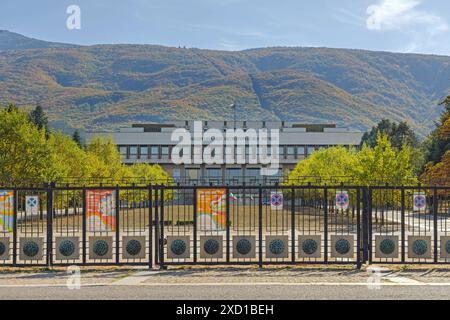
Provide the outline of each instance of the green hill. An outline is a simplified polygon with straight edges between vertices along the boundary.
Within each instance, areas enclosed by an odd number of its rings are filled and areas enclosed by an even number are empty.
[[[148,45],[112,45],[76,46],[47,43],[37,49],[33,41],[28,48],[25,41],[2,43],[4,37],[0,35],[0,78],[0,104],[15,100],[20,106],[41,104],[49,115],[52,126],[65,129],[79,128],[85,130],[113,129],[130,123],[182,119],[227,120],[233,117],[229,104],[236,101],[239,119],[283,120],[320,123],[335,122],[339,125],[362,129],[370,127],[382,118],[407,121],[423,136],[431,129],[440,112],[437,102],[450,93],[450,57],[322,48],[269,48],[232,52],[176,48]]]

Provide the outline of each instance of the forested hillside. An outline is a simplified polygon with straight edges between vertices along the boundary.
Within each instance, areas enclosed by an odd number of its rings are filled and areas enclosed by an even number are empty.
[[[161,121],[180,119],[233,119],[232,111],[228,106],[235,101],[239,119],[257,119],[328,123],[335,121],[338,125],[367,130],[382,118],[407,121],[422,137],[429,132],[442,109],[436,104],[450,93],[450,57],[321,48],[269,48],[232,52],[177,48],[148,45],[114,45],[74,46],[42,42],[5,32],[0,32],[0,103],[15,102],[20,106],[40,104],[48,114],[53,127],[67,129],[108,130],[136,122]]]

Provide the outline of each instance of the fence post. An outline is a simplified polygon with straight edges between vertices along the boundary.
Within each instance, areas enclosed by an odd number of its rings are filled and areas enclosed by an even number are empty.
[[[226,190],[226,262],[229,263],[230,261],[230,210],[229,205],[230,203],[229,199],[230,191],[229,193],[229,188],[227,185]]]
[[[86,264],[87,260],[86,259],[86,243],[87,239],[86,232],[87,227],[86,224],[86,212],[87,204],[86,189],[84,186],[82,194],[82,201],[83,205],[82,210],[82,264]]]
[[[367,232],[366,244],[367,246],[366,251],[366,255],[368,255],[368,258],[369,264],[372,263],[372,225],[373,221],[372,217],[373,217],[372,211],[373,201],[373,191],[372,187],[369,187],[367,197],[368,201],[367,218],[366,232]]]
[[[194,192],[193,197],[194,197],[193,202],[193,218],[194,226],[193,233],[193,259],[194,263],[197,262],[197,188],[195,185],[193,191]]]
[[[17,189],[14,189],[13,192],[13,265],[16,266],[17,262],[17,224],[18,218],[17,220],[18,210],[18,193]]]
[[[46,207],[47,215],[47,253],[46,257],[47,267],[51,266],[53,262],[53,248],[52,244],[53,240],[53,232],[52,228],[53,224],[53,188],[56,184],[52,182],[52,183],[47,185],[47,191],[46,189],[47,197],[47,203]]]
[[[401,187],[401,262],[405,263],[405,188],[403,187]]]
[[[291,261],[294,262],[295,262],[296,258],[295,241],[296,240],[295,237],[295,190],[294,186],[292,186],[291,191],[291,238],[292,238],[291,245]]]
[[[324,262],[327,263],[328,261],[328,187],[324,185],[324,201],[323,199],[324,207]]]
[[[116,207],[115,231],[116,243],[116,255],[115,259],[117,264],[121,263],[120,262],[120,192],[118,184],[116,187],[115,207]]]
[[[155,240],[155,264],[159,265],[159,252],[160,248],[159,223],[159,189],[157,186],[155,189]]]
[[[258,261],[259,268],[263,268],[263,247],[262,243],[263,239],[263,228],[262,224],[263,218],[263,211],[262,207],[263,205],[262,198],[263,194],[261,185],[259,185],[259,198],[258,202],[259,208],[258,214],[259,220],[258,230],[259,236],[259,243],[258,241],[259,250],[258,254],[259,258],[259,263]]]
[[[153,267],[153,243],[152,239],[153,235],[153,203],[152,196],[153,192],[152,189],[152,185],[148,186],[148,196],[149,200],[148,205],[149,203],[149,268],[152,269]]]
[[[161,186],[160,205],[161,205],[160,210],[161,219],[160,220],[161,229],[160,246],[160,253],[159,251],[160,257],[160,269],[165,269],[164,262],[164,244],[165,246],[164,239],[164,195],[165,191],[164,186]]]
[[[363,262],[365,263],[369,262],[369,265],[372,261],[372,250],[371,246],[372,236],[371,231],[372,207],[371,209],[372,201],[372,191],[371,187],[364,187],[363,192],[363,218],[362,223],[363,231],[362,229],[363,237]]]
[[[437,263],[438,261],[438,220],[437,222],[438,214],[438,208],[439,202],[438,197],[437,188],[435,185],[433,192],[433,214],[434,234],[434,262]]]
[[[361,199],[360,188],[357,188],[356,193],[356,198],[357,229],[357,259],[357,269],[361,269],[361,239],[363,242],[365,238],[364,233],[364,228],[361,228],[361,215],[360,208],[361,210],[360,203]],[[363,254],[363,259],[362,259],[364,262],[364,251]],[[363,196],[365,193],[363,189],[363,191]],[[363,234],[360,234],[362,230]],[[363,197],[363,201],[365,200]],[[352,218],[352,222],[353,224],[353,220]],[[364,248],[364,244],[362,247]]]

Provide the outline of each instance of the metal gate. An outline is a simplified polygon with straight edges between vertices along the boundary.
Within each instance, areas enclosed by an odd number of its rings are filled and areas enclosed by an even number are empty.
[[[230,264],[234,265],[301,264],[361,264],[361,216],[364,205],[361,188],[349,186],[326,187],[320,186],[260,186],[182,187],[161,187],[159,196],[165,200],[160,203],[157,214],[159,218],[159,237],[158,262],[161,266],[174,265],[203,265]],[[337,195],[345,195],[347,202],[341,206],[336,205]]]
[[[365,263],[400,264],[450,264],[450,187],[398,186],[378,186],[366,187],[346,185],[330,186],[303,185],[299,186],[240,185],[232,186],[135,186],[61,187],[47,185],[40,188],[0,188],[0,266],[103,265],[141,265],[165,267],[171,265],[259,265],[328,264],[352,264],[359,267]]]

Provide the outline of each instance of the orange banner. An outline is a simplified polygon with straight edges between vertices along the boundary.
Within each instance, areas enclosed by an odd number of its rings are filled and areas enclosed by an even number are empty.
[[[199,230],[222,231],[226,229],[226,189],[197,189],[197,227]]]
[[[86,214],[87,224],[88,231],[115,231],[116,217],[116,205],[115,201],[116,195],[114,190],[88,190],[86,193],[86,199],[87,203],[86,206],[87,210]]]

